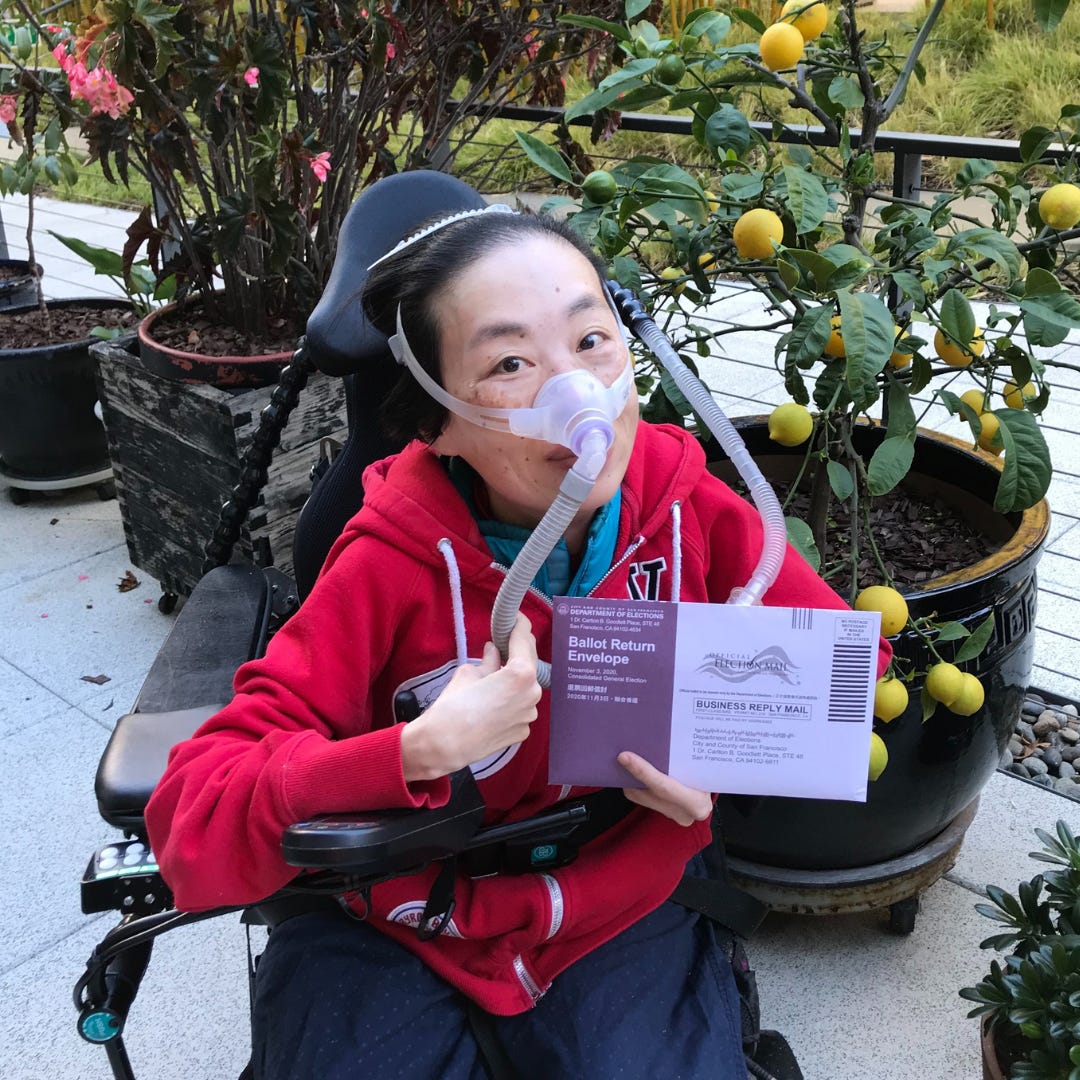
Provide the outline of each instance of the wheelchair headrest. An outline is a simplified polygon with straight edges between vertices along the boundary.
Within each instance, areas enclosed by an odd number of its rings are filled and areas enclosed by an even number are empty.
[[[371,264],[428,220],[462,210],[484,207],[486,201],[468,185],[446,174],[432,171],[412,171],[384,177],[365,190],[350,209],[340,230],[333,269],[322,297],[308,320],[306,333],[313,360],[320,370],[331,375],[346,375],[363,371],[370,363],[387,362],[390,356],[385,335],[376,330],[365,317],[359,300]]]

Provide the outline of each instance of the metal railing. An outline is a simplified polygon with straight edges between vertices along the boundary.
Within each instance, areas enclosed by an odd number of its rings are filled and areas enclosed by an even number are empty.
[[[891,153],[894,159],[892,195],[910,200],[921,188],[923,158],[928,157],[984,158],[997,162],[1019,163],[1024,161],[1019,140],[1011,140],[900,132],[880,130],[875,138],[875,152]],[[692,119],[684,116],[628,112],[621,114],[619,130],[692,137]],[[752,121],[750,127],[767,139],[784,143],[819,146],[836,146],[838,140],[829,137],[820,125],[785,125],[777,135],[771,122]],[[563,109],[534,106],[504,105],[495,114],[501,119],[525,121],[538,125],[555,123],[573,126],[591,126],[595,120],[592,114],[581,115],[565,122]],[[1069,158],[1075,152],[1059,144],[1052,144],[1041,155],[1039,162],[1052,163]],[[850,129],[853,144],[861,133],[859,129]]]

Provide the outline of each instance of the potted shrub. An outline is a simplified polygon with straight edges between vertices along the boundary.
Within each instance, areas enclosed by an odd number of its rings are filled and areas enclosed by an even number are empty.
[[[0,319],[3,323],[4,348],[0,350],[0,469],[14,502],[24,501],[28,492],[96,484],[101,497],[112,496],[111,469],[104,431],[93,410],[97,395],[94,378],[95,364],[89,352],[96,328],[104,324],[114,332],[135,330],[135,312],[128,301],[91,298],[45,303],[34,252],[34,196],[37,188],[64,179],[72,185],[79,174],[66,142],[65,127],[81,108],[123,107],[123,100],[103,105],[100,90],[91,89],[60,68],[48,68],[40,63],[43,40],[24,25],[16,28],[11,42],[0,36],[0,50],[15,61],[0,83],[0,114],[21,154],[0,170],[0,193],[23,193],[28,199],[27,241],[28,259],[24,265],[36,271],[7,281],[0,293]]]
[[[624,110],[661,105],[688,111],[704,167],[693,171],[641,154],[605,171],[559,153],[536,136],[518,136],[527,155],[569,191],[549,199],[546,209],[567,213],[605,256],[619,282],[652,297],[653,313],[688,363],[724,350],[724,337],[705,321],[720,281],[739,279],[767,300],[771,329],[780,331],[775,360],[791,399],[757,424],[753,452],[776,451],[772,477],[782,483],[791,540],[857,606],[878,607],[897,655],[876,699],[870,794],[865,806],[790,799],[721,800],[730,849],[738,856],[779,867],[830,870],[883,863],[917,847],[943,830],[976,795],[996,766],[1019,712],[1031,670],[1035,597],[1034,568],[1046,531],[1050,455],[1036,420],[1049,402],[1047,350],[1080,324],[1080,304],[1058,279],[1076,255],[1065,243],[1080,235],[1080,194],[1073,160],[1048,171],[1039,162],[1054,137],[1076,150],[1078,106],[1063,109],[1058,131],[1034,130],[1021,139],[1024,161],[1015,168],[968,160],[931,204],[891,193],[876,177],[877,134],[902,96],[945,0],[930,5],[906,56],[892,39],[870,40],[859,27],[856,0],[835,4],[790,0],[771,27],[745,8],[683,10],[676,30],[640,18],[644,4],[629,0],[625,22],[571,16],[573,23],[608,30],[614,64],[595,89],[565,111],[565,120],[591,116],[593,135],[610,135]],[[688,403],[644,361],[638,378],[648,418],[694,423]],[[919,428],[928,398],[951,414],[953,443],[932,439]],[[956,511],[932,532],[919,533],[937,495],[947,495]],[[985,200],[986,223],[969,220],[957,202],[973,195]],[[941,538],[967,521],[978,525],[970,541],[945,545]],[[789,140],[768,139],[747,119],[754,110]],[[899,549],[908,548],[919,565],[905,578]],[[821,126],[820,138],[799,140],[804,122]],[[959,562],[933,561],[960,548]],[[991,301],[981,317],[972,300]]]
[[[155,312],[139,329],[143,360],[158,374],[224,385],[274,381],[323,288],[333,262],[337,232],[360,186],[387,172],[416,167],[445,167],[454,158],[454,141],[469,137],[495,102],[526,93],[536,102],[561,102],[562,84],[555,68],[536,78],[541,63],[587,34],[567,26],[554,35],[557,5],[449,4],[434,0],[404,6],[358,2],[310,5],[191,0],[151,7],[128,0],[104,0],[61,45],[68,61],[111,73],[134,101],[120,117],[100,113],[83,118],[82,130],[107,176],[124,179],[132,168],[150,181],[155,196],[124,256],[130,261],[142,247],[160,279],[176,275],[178,307]],[[271,354],[253,367],[242,358],[253,353]]]
[[[984,1080],[1076,1080],[1080,1075],[1080,841],[1067,824],[1059,819],[1054,836],[1040,829],[1034,830],[1044,847],[1030,857],[1056,867],[1019,884],[1015,895],[995,886],[987,886],[988,904],[976,904],[976,910],[1007,929],[981,942],[981,948],[1009,951],[1003,963],[991,961],[989,973],[977,985],[959,990],[960,996],[977,1004],[968,1017],[980,1017]]]

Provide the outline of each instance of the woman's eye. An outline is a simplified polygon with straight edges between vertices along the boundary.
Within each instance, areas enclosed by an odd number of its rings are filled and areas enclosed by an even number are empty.
[[[595,332],[587,335],[582,339],[579,345],[579,349],[586,350],[594,349],[600,346],[603,342],[603,338],[601,334]]]
[[[494,371],[497,374],[512,374],[521,370],[524,362],[520,357],[514,356],[509,356],[500,360],[496,365]]]

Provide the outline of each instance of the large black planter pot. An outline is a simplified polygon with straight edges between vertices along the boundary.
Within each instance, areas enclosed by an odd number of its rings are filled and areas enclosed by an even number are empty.
[[[91,476],[96,483],[99,474],[109,469],[110,462],[104,427],[94,413],[97,392],[95,382],[95,362],[88,351],[93,339],[25,349],[0,348],[0,472],[16,489],[74,486],[65,482]],[[96,298],[49,302],[49,310],[58,321],[64,319],[64,309],[72,306],[108,308],[127,307],[126,302]],[[8,311],[29,310],[26,306]]]
[[[717,806],[730,852],[753,863],[807,870],[843,869],[870,866],[909,852],[939,834],[978,794],[993,773],[1015,725],[1032,670],[1036,603],[1035,570],[1050,522],[1045,500],[1022,514],[1001,515],[991,509],[1001,465],[987,455],[972,452],[965,444],[927,432],[919,436],[913,469],[905,484],[953,505],[991,537],[1002,542],[1002,549],[965,570],[929,581],[924,588],[906,593],[911,615],[956,620],[973,630],[992,610],[995,617],[994,635],[976,661],[960,665],[980,678],[987,694],[984,706],[970,717],[957,716],[940,705],[931,719],[922,724],[919,681],[909,686],[911,703],[905,713],[887,725],[874,721],[888,748],[889,764],[879,779],[870,784],[867,803],[746,796],[721,797]],[[788,453],[769,440],[761,418],[736,422],[756,461],[770,479],[793,478],[802,454],[798,448]],[[893,639],[894,650],[924,671],[931,661],[919,636],[909,632]],[[879,428],[859,428],[855,445],[867,458],[883,435]],[[947,660],[958,644],[937,647]],[[714,467],[724,476],[725,463]]]
[[[0,260],[0,310],[37,303],[37,288],[34,275],[30,269],[29,260],[9,260]],[[41,267],[37,265],[37,276],[42,275]]]

